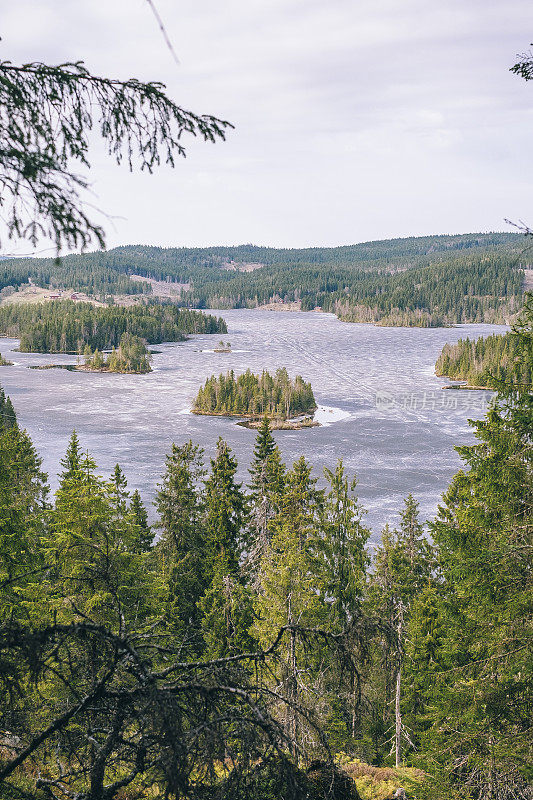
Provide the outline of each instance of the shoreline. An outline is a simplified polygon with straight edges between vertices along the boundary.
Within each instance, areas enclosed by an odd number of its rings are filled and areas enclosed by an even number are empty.
[[[209,411],[203,411],[192,408],[190,413],[201,416],[215,416],[242,419],[257,420],[261,421],[265,415],[264,413],[246,413],[248,412],[237,413]],[[284,421],[314,414],[318,409],[317,405],[302,412],[290,414],[288,417],[284,418],[271,416],[268,412],[266,415],[270,421],[277,419],[281,419]]]
[[[477,386],[465,384],[459,385],[446,385],[441,387],[442,389],[451,390],[485,391],[497,392],[497,389],[493,387],[481,386]]]
[[[287,418],[272,417],[267,415],[268,417],[271,430],[296,430],[314,427],[320,427],[322,424],[312,418],[314,414],[318,409],[318,405],[314,409],[301,413],[291,415]],[[243,413],[237,414],[221,412],[207,412],[191,409],[190,413],[199,416],[226,418],[230,420],[237,420],[236,424],[240,426],[251,429],[259,429],[263,419],[264,415],[251,414]]]
[[[132,375],[143,375],[148,374],[153,371],[151,370],[141,372],[131,371],[126,371],[110,370],[106,368],[92,368],[81,365],[69,364],[49,364],[45,365],[29,365],[28,368],[38,370],[59,369],[63,369],[70,371],[92,373],[115,374]]]
[[[443,373],[439,373],[435,372],[435,376],[445,378],[449,380],[454,380],[461,381],[460,383],[450,384],[442,386],[441,389],[450,390],[463,390],[476,391],[476,390],[497,392],[497,389],[493,387],[483,386],[477,386],[469,384],[463,379],[457,379],[451,378]]]
[[[290,420],[269,420],[270,424],[270,428],[272,431],[279,430],[297,430],[321,426],[320,422],[313,420],[310,416],[298,421],[291,422]],[[249,429],[258,430],[262,424],[262,420],[248,419],[235,423],[240,426]]]

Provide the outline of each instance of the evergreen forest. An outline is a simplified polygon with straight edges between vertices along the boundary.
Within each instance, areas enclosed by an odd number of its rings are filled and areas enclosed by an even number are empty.
[[[144,800],[180,798],[203,800],[350,800],[390,797],[401,785],[409,798],[440,800],[531,800],[533,576],[533,392],[515,380],[500,387],[485,418],[473,423],[475,444],[457,447],[463,465],[444,494],[435,520],[426,528],[411,494],[373,549],[354,481],[338,459],[318,482],[305,458],[286,465],[265,417],[258,433],[246,487],[236,480],[237,460],[222,438],[208,464],[201,449],[191,441],[173,445],[163,466],[152,523],[138,491],[131,493],[119,465],[105,478],[74,432],[62,461],[57,492],[51,497],[36,446],[18,423],[11,401],[0,391],[0,796],[28,800]],[[516,337],[516,353],[530,374],[533,356],[533,308],[530,303]]]
[[[150,361],[151,357],[143,342],[140,338],[124,332],[121,337],[119,347],[113,348],[107,357],[99,350],[92,351],[88,344],[84,350],[84,365],[86,369],[119,373],[146,373],[151,371]]]
[[[314,412],[317,407],[310,383],[306,383],[300,375],[291,380],[285,368],[279,368],[273,376],[264,369],[260,377],[248,370],[236,378],[233,371],[208,378],[196,397],[193,408],[194,413],[208,414],[258,416],[263,415],[284,419]]]
[[[20,351],[41,353],[66,352],[82,353],[87,345],[93,350],[108,350],[119,346],[122,335],[128,333],[141,338],[151,345],[165,341],[185,341],[187,334],[204,333],[227,333],[225,320],[187,309],[181,309],[170,303],[153,303],[128,306],[101,306],[69,300],[54,300],[46,303],[24,304],[12,303],[0,306],[0,331],[2,335],[20,339]]]
[[[38,286],[82,290],[101,300],[113,295],[150,293],[153,287],[141,277],[179,284],[177,303],[188,308],[246,308],[274,302],[297,302],[304,311],[319,307],[351,322],[378,322],[385,325],[439,326],[445,324],[475,322],[499,323],[508,321],[521,308],[523,301],[524,270],[530,263],[519,234],[489,233],[395,239],[330,248],[282,249],[252,246],[193,248],[164,248],[135,245],[62,258],[58,265],[54,259],[9,259],[2,262],[0,288],[10,291],[31,281]]]
[[[521,358],[521,341],[513,332],[502,335],[495,334],[472,341],[468,338],[459,340],[455,345],[445,344],[438,358],[435,367],[436,374],[459,380],[464,380],[471,386],[495,388],[515,381],[520,384],[532,385],[531,365]]]

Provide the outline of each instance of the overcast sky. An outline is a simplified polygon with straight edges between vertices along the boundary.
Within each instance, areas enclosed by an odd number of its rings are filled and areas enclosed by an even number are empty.
[[[134,174],[109,162],[100,148],[94,150],[91,177],[95,203],[115,219],[106,223],[109,244],[146,243],[167,246],[254,243],[281,246],[335,245],[402,236],[506,229],[505,217],[533,222],[531,191],[533,184],[533,86],[508,72],[518,52],[526,50],[533,39],[533,4],[526,0],[154,0],[181,62],[174,63],[146,0],[3,0],[1,58],[17,61],[41,60],[52,63],[83,59],[91,70],[114,77],[164,81],[171,97],[186,108],[230,120],[235,127],[224,144],[193,144],[174,170],[163,168],[151,176]]]

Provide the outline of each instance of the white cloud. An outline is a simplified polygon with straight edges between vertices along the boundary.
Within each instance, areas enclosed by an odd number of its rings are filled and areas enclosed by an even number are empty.
[[[503,228],[506,215],[528,217],[532,168],[527,156],[533,131],[533,88],[508,72],[516,52],[526,48],[531,38],[531,5],[524,0],[488,4],[483,0],[327,0],[156,0],[182,65],[174,64],[145,1],[65,3],[58,0],[20,0],[4,11],[2,56],[17,61],[40,59],[53,62],[83,58],[95,72],[165,81],[170,94],[186,107],[230,119],[237,126],[224,145],[191,144],[188,158],[173,171],[164,168],[152,176],[132,175],[111,165],[97,146],[91,176],[100,207],[117,218],[109,233],[109,244],[137,241],[171,244],[235,243],[253,241],[283,245],[330,244],[403,235]]]

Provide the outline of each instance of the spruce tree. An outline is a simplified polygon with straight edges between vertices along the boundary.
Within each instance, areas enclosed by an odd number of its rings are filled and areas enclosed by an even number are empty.
[[[354,493],[356,486],[355,478],[349,483],[341,460],[339,460],[334,473],[327,468],[323,471],[330,486],[326,494],[321,523],[322,533],[321,541],[324,561],[325,585],[325,600],[331,607],[331,626],[341,631],[351,622],[360,615],[365,583],[366,568],[368,561],[365,546],[370,536],[370,530],[363,525],[362,520],[363,511]]]
[[[199,602],[199,608],[202,616],[201,625],[205,648],[205,656],[211,659],[221,658],[253,651],[256,645],[250,631],[254,618],[251,592],[235,575],[224,574],[223,562],[217,562],[212,580],[204,595]]]
[[[148,523],[148,517],[146,508],[142,501],[139,491],[135,490],[132,495],[129,510],[132,518],[132,522],[135,532],[135,545],[139,552],[144,553],[150,552],[152,548],[153,538],[151,527]]]
[[[241,577],[240,562],[243,540],[243,528],[246,517],[246,499],[239,484],[235,482],[237,462],[226,442],[219,438],[215,458],[211,460],[211,471],[205,483],[206,510],[205,515],[206,549],[206,576],[208,580],[205,594],[199,601],[198,606],[202,616],[202,626],[207,655],[211,657],[236,651],[240,643],[249,642],[247,631],[252,621],[251,612],[246,610],[250,604]],[[232,607],[235,611],[230,613]]]
[[[73,429],[64,458],[60,462],[63,469],[62,473],[60,475],[60,481],[65,482],[73,477],[78,473],[83,455],[78,437],[76,431]]]
[[[304,735],[310,735],[305,719],[297,709],[304,707],[311,709],[316,697],[313,693],[313,673],[307,668],[315,661],[306,647],[305,636],[299,634],[300,629],[320,627],[325,618],[325,608],[321,597],[325,588],[317,544],[320,516],[324,501],[323,491],[316,489],[316,479],[311,476],[311,468],[302,456],[287,474],[279,511],[272,523],[273,532],[271,546],[263,557],[260,570],[262,591],[255,599],[256,620],[252,631],[264,648],[270,645],[281,628],[288,627],[279,650],[280,665],[275,677],[288,703],[282,715],[287,734],[294,744],[293,753]]]
[[[166,471],[160,484],[156,502],[161,536],[156,546],[159,572],[161,576],[166,618],[173,637],[183,642],[185,649],[190,648],[195,654],[200,646],[200,617],[198,609],[198,602],[204,593],[208,582],[206,571],[206,548],[204,518],[205,502],[200,490],[200,482],[206,473],[203,464],[203,450],[190,441],[181,446],[173,444],[171,451],[166,460]]]
[[[369,590],[369,602],[371,608],[381,621],[382,629],[379,657],[383,671],[380,676],[380,670],[374,673],[375,680],[382,685],[383,696],[381,702],[384,724],[386,728],[392,722],[390,710],[394,705],[394,724],[393,747],[395,754],[396,765],[400,766],[403,760],[403,745],[412,746],[412,738],[402,719],[403,704],[402,683],[406,629],[409,621],[411,606],[415,598],[429,584],[433,566],[432,549],[423,534],[423,527],[419,520],[417,503],[410,494],[404,501],[404,507],[400,512],[400,527],[391,532],[387,525],[382,533],[382,541],[375,554],[374,567]]]
[[[205,567],[207,576],[210,580],[221,566],[223,574],[238,575],[242,540],[242,530],[246,515],[246,500],[240,484],[235,483],[235,476],[237,469],[237,462],[226,442],[219,437],[215,458],[211,460],[211,471],[205,483],[205,496],[206,510],[205,514],[206,554]]]
[[[363,511],[355,495],[356,479],[349,483],[341,459],[334,472],[326,468],[324,472],[329,485],[321,514],[320,535],[317,542],[318,566],[322,573],[322,601],[326,611],[322,626],[326,631],[337,634],[349,631],[351,657],[357,666],[357,674],[346,673],[340,677],[338,666],[329,653],[325,653],[324,660],[329,661],[328,669],[324,670],[324,690],[328,704],[327,722],[330,735],[336,737],[340,746],[356,733],[360,700],[360,676],[368,647],[369,627],[362,608],[366,579],[368,557],[365,547],[371,532],[362,523]]]
[[[0,425],[0,617],[3,621],[16,620],[38,624],[40,616],[44,613],[39,601],[42,579],[47,567],[46,559],[42,550],[41,544],[46,528],[48,486],[46,474],[41,471],[41,462],[27,433],[19,430],[17,425]],[[4,397],[4,408],[7,403]]]
[[[530,721],[532,697],[533,671],[530,654],[533,635],[532,571],[533,525],[533,460],[532,455],[533,387],[514,381],[501,389],[485,417],[473,423],[477,443],[457,448],[464,464],[444,496],[438,515],[431,528],[438,551],[443,583],[439,607],[442,642],[436,657],[443,666],[438,672],[433,686],[429,685],[423,699],[431,723],[422,739],[423,758],[443,786],[454,784],[477,797],[528,798],[527,778],[532,776],[527,766],[533,744]],[[524,363],[521,373],[533,368],[533,306],[528,302],[521,327],[515,329]],[[452,767],[461,764],[460,772]]]
[[[264,414],[256,439],[253,458],[250,468],[251,481],[249,485],[250,495],[250,521],[247,542],[246,570],[255,591],[260,591],[260,581],[259,576],[261,561],[269,549],[271,537],[270,523],[279,507],[279,503],[283,490],[286,469],[281,459],[281,454],[271,433],[269,419]]]
[[[117,514],[123,516],[127,513],[129,494],[127,487],[127,480],[119,464],[116,464],[111,477],[111,482],[113,489],[113,499]]]

